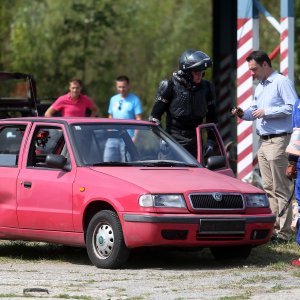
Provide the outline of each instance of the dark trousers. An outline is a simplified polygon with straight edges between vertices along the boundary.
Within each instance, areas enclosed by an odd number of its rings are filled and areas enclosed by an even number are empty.
[[[188,130],[183,130],[175,128],[171,128],[170,131],[170,133],[175,140],[177,141],[188,151],[196,158],[197,158],[197,146],[196,129]]]

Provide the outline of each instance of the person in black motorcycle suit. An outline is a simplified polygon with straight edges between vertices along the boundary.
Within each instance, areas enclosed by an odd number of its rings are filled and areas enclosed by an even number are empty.
[[[212,66],[212,60],[208,55],[200,51],[190,49],[182,53],[179,60],[179,70],[175,72],[170,80],[162,80],[157,91],[156,100],[151,113],[149,120],[156,123],[161,124],[161,117],[166,112],[166,131],[172,135],[179,143],[195,157],[197,158],[197,150],[196,127],[204,122],[209,123],[217,123],[216,104],[216,98],[214,85],[209,81],[203,79],[204,71],[208,68]],[[206,151],[212,151],[213,143],[208,140],[206,147]]]

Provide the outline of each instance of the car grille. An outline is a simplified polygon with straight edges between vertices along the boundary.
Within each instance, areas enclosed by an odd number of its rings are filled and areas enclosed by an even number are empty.
[[[244,202],[243,198],[241,194],[232,194],[212,193],[199,193],[195,194],[190,194],[189,197],[191,205],[195,210],[239,210],[244,209]]]

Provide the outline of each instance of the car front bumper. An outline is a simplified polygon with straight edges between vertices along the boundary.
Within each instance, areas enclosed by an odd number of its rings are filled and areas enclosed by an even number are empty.
[[[204,247],[223,246],[246,245],[256,246],[266,243],[270,240],[273,230],[275,219],[275,215],[215,215],[211,216],[203,215],[170,215],[166,214],[162,215],[156,214],[134,214],[124,213],[122,224],[126,245],[131,248],[147,246],[167,246],[190,247]]]

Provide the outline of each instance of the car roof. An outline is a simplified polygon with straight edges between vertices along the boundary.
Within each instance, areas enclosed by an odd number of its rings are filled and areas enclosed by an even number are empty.
[[[140,120],[126,119],[101,118],[97,117],[42,117],[20,117],[18,118],[12,118],[4,119],[0,120],[2,122],[32,122],[57,123],[61,123],[76,124],[80,123],[84,124],[93,123],[101,123],[128,124],[135,124],[156,125],[152,122]]]
[[[2,72],[1,70],[0,75],[0,81],[15,79],[24,79],[33,78],[33,76],[29,74],[16,72]]]

